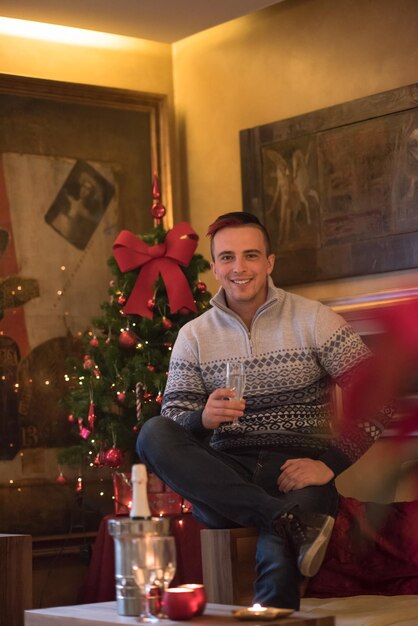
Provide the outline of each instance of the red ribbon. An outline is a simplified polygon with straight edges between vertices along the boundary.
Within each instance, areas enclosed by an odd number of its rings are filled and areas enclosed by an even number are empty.
[[[169,231],[163,243],[152,246],[148,245],[130,231],[122,230],[117,237],[113,246],[114,255],[121,271],[126,272],[141,267],[140,271],[130,296],[123,309],[126,314],[136,314],[152,319],[153,313],[147,306],[148,301],[153,297],[155,283],[160,273],[166,288],[171,312],[174,313],[183,307],[193,312],[197,311],[189,284],[179,265],[187,267],[196,249],[199,237],[187,222],[180,222]]]

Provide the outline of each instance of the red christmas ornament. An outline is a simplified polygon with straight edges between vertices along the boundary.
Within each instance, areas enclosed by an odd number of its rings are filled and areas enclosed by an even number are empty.
[[[73,414],[69,414],[67,419],[69,423],[74,423],[75,421],[74,415]]]
[[[106,453],[104,451],[100,451],[96,456],[93,462],[94,466],[101,468],[102,467],[105,465],[105,457]]]
[[[63,473],[63,472],[60,471],[59,474],[56,479],[55,482],[60,485],[64,485],[67,484],[67,480]]]
[[[151,214],[156,220],[157,224],[159,224],[162,218],[166,214],[166,210],[164,206],[160,202],[161,195],[158,176],[156,172],[154,172],[153,179],[153,185],[152,189],[153,203],[151,210]]]
[[[147,302],[147,306],[150,311],[153,311],[155,308],[155,300],[153,299],[149,299]]]
[[[121,347],[128,349],[134,348],[137,343],[137,339],[136,335],[131,331],[129,330],[125,330],[121,332],[121,333],[118,340]]]
[[[95,409],[93,401],[90,401],[89,409],[88,414],[88,422],[92,432],[94,429],[95,422],[96,420]]]
[[[87,428],[85,427],[83,423],[83,419],[81,417],[79,418],[78,419],[79,429],[79,433],[82,438],[86,440],[87,440],[91,433],[91,431]]]
[[[159,183],[159,179],[156,171],[155,173],[154,171],[153,176],[152,195],[154,202],[159,200],[161,196],[160,188]]]
[[[166,212],[166,210],[164,206],[158,202],[158,203],[152,205],[151,212],[152,216],[158,220],[160,220],[165,216]]]
[[[148,364],[147,367],[148,370],[152,372],[156,371],[155,370],[155,366],[151,364]]]
[[[80,430],[80,435],[83,439],[87,440],[91,433],[91,431],[83,426]]]
[[[161,404],[163,400],[163,396],[161,392],[158,392],[157,397],[156,395],[155,401],[159,404]]]
[[[142,406],[141,393],[142,385],[139,381],[135,386],[136,406],[136,416],[138,421],[139,421],[141,416],[142,410]]]
[[[112,468],[118,468],[121,464],[123,460],[123,451],[115,447],[108,450],[105,454],[105,464]]]
[[[203,294],[206,293],[207,289],[207,287],[205,283],[203,282],[198,282],[196,286],[197,291],[198,291]]]
[[[98,347],[99,346],[99,342],[96,336],[95,336],[89,341],[90,346],[94,347]]]
[[[118,300],[117,301],[120,306],[124,306],[124,305],[126,302],[126,298],[122,293],[118,298]]]
[[[126,393],[122,391],[123,392],[117,392],[117,400],[122,404],[123,404],[126,398]]]
[[[84,369],[91,369],[95,365],[94,361],[91,357],[90,355],[84,355],[84,360],[83,365]]]
[[[173,325],[172,321],[167,318],[168,317],[163,316],[162,319],[162,323],[163,327],[167,330],[169,330],[171,329]]]

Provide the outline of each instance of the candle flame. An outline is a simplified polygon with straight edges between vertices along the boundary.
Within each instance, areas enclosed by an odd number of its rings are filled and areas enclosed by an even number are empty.
[[[267,610],[266,609],[266,608],[261,606],[259,603],[255,603],[251,608],[250,606],[248,610],[251,611],[258,612]]]

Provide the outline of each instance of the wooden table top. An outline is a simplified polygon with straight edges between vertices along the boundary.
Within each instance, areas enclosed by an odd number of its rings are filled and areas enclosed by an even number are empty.
[[[118,616],[116,609],[116,602],[109,602],[69,606],[25,611],[25,626],[94,626],[98,624],[105,626],[106,624],[131,626],[139,623],[136,617]],[[316,617],[312,614],[296,612],[288,617],[266,622],[255,621],[238,622],[232,615],[232,610],[239,607],[234,606],[215,604],[208,604],[204,614],[187,622],[190,626],[197,624],[204,626],[232,626],[241,624],[247,626],[335,626],[334,618],[330,616],[324,617]],[[177,626],[185,622],[162,619],[161,626]]]

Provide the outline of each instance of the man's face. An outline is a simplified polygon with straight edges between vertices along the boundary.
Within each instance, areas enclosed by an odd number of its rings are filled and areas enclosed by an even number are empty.
[[[217,232],[213,239],[213,251],[214,261],[210,264],[216,278],[225,291],[228,305],[231,309],[235,310],[250,304],[257,308],[265,301],[267,293],[267,277],[272,272],[274,264],[274,254],[267,256],[265,242],[262,232],[257,228],[247,225],[236,227],[227,227]]]

